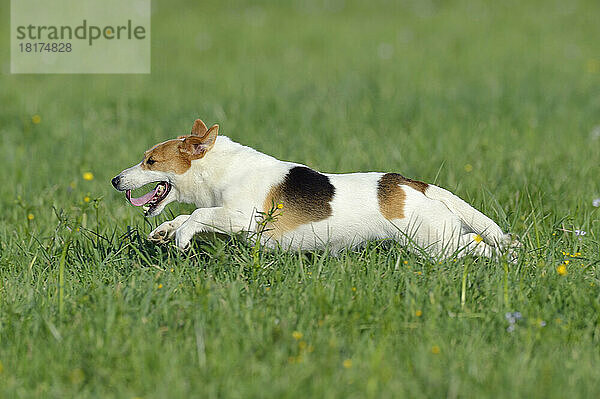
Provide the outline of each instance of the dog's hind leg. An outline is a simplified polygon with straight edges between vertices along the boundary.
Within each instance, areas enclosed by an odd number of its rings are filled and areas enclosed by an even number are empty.
[[[191,215],[180,215],[173,219],[174,220],[164,222],[151,232],[148,237],[149,240],[158,244],[163,244],[169,241],[173,240],[176,231]]]

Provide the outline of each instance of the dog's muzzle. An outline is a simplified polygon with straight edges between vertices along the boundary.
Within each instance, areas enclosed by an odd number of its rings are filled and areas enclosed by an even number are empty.
[[[115,189],[119,190],[119,186],[121,178],[121,176],[119,175],[115,177],[111,180],[112,185],[116,188]]]

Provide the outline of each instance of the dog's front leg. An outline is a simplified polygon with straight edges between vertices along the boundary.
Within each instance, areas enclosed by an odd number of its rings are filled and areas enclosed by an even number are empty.
[[[180,215],[171,220],[165,222],[161,224],[148,235],[148,239],[158,244],[163,244],[173,239],[176,231],[191,215]]]
[[[214,207],[212,208],[200,208],[195,210],[190,216],[175,232],[175,243],[178,248],[182,250],[187,250],[191,240],[196,233],[206,232],[229,233],[236,233],[248,228],[250,220],[250,216],[246,216],[243,212],[227,209],[223,207]]]

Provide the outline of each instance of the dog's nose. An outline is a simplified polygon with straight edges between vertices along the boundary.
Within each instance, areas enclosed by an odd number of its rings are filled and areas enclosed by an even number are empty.
[[[121,179],[120,175],[115,177],[111,180],[113,186],[117,189],[118,189],[118,186],[120,182],[120,177]]]

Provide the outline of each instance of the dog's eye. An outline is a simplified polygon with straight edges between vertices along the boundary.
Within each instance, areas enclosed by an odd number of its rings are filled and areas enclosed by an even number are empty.
[[[153,165],[156,161],[152,158],[149,158],[146,160],[146,164],[149,165]]]

